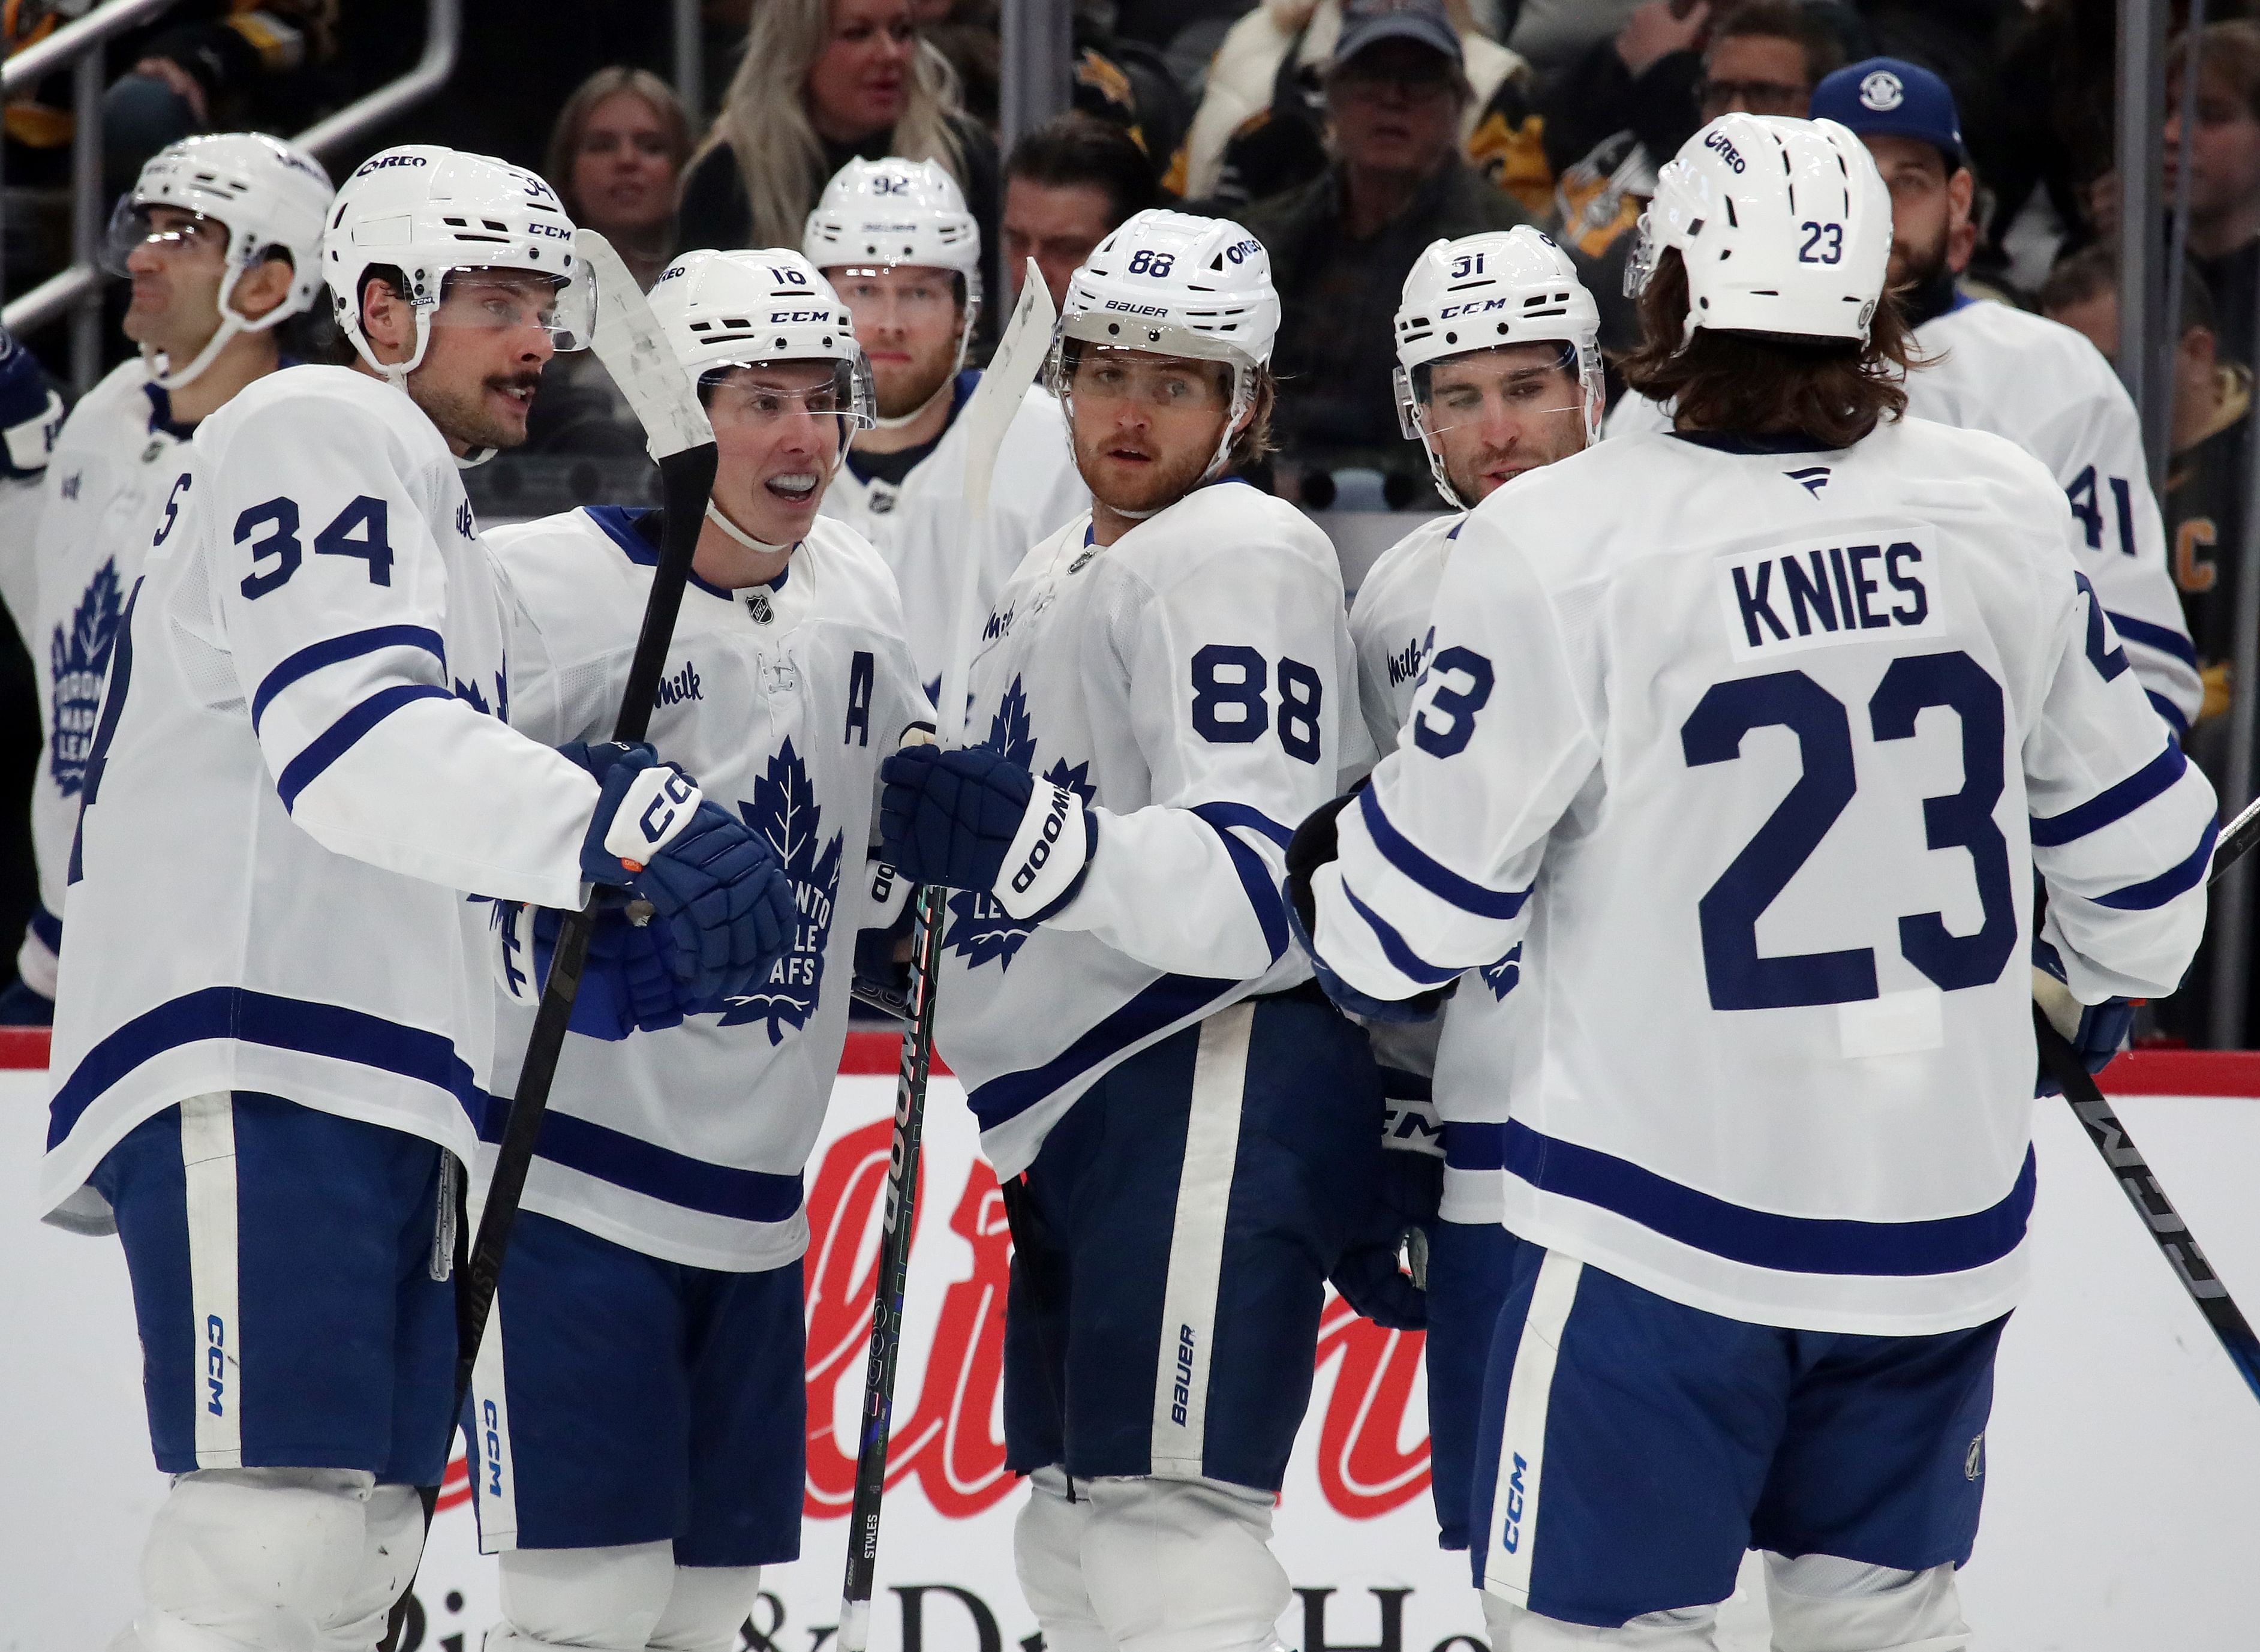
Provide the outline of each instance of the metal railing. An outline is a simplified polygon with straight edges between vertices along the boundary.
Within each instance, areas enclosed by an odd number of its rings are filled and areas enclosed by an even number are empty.
[[[96,260],[104,225],[101,105],[106,87],[104,46],[111,38],[168,8],[176,0],[109,0],[109,4],[7,61],[0,83],[10,95],[68,65],[73,70],[72,263],[0,310],[0,320],[19,336],[71,313],[71,375],[75,390],[83,393],[99,372],[102,275]],[[420,59],[409,72],[297,135],[292,140],[323,160],[346,150],[391,119],[438,92],[454,70],[461,39],[461,0],[426,0],[427,35]]]

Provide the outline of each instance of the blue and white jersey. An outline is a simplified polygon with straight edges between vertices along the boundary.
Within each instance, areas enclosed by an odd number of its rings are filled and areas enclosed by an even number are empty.
[[[1923,1334],[1983,1323],[2012,1307],[2025,1281],[2035,1048],[2029,1017],[2033,871],[2051,892],[2044,928],[2082,1001],[2171,991],[2201,935],[2215,799],[2148,704],[2124,648],[2057,528],[2054,479],[2003,439],[1907,419],[1834,454],[1730,438],[1625,437],[1516,479],[1470,513],[1436,594],[1436,640],[1400,745],[1341,819],[1339,858],[1314,876],[1319,951],[1357,990],[1400,999],[1524,946],[1512,1024],[1488,1055],[1508,1096],[1504,1219],[1513,1232],[1694,1307],[1762,1324],[1869,1334]]]
[[[2091,579],[2155,709],[2179,735],[2185,734],[2203,700],[2196,656],[2167,561],[2163,520],[2152,491],[2136,411],[2109,363],[2085,338],[2066,326],[2006,304],[1958,297],[1953,307],[1914,330],[1914,346],[1923,363],[1906,375],[1909,415],[2006,437],[2051,470],[2070,506],[2068,530],[2082,571]],[[1669,431],[1670,417],[1655,404],[1628,392],[1611,412],[1606,435]]]
[[[709,1269],[768,1270],[794,1260],[808,1243],[800,1176],[824,1117],[844,1043],[856,934],[869,906],[867,862],[878,765],[910,726],[933,715],[912,667],[892,577],[869,545],[853,530],[819,517],[776,583],[727,591],[693,576],[684,594],[647,738],[699,780],[706,798],[767,837],[795,884],[800,918],[797,941],[759,994],[726,1012],[615,1043],[569,1034],[524,1198],[526,1206],[659,1258]],[[655,566],[658,513],[602,506],[496,530],[488,536],[520,600],[511,656],[512,726],[547,743],[611,738]],[[498,991],[493,1091],[512,1094],[534,1015]]]
[[[128,592],[141,569],[167,492],[182,467],[178,447],[193,433],[171,421],[168,399],[138,357],[117,367],[75,405],[60,432],[38,497],[37,533],[23,541],[22,588],[30,600],[19,611],[38,690],[42,748],[32,783],[32,820],[39,903],[18,957],[18,972],[32,986],[53,995],[68,854],[101,698]]]
[[[1423,1101],[1441,1126],[1445,1171],[1440,1214],[1446,1221],[1493,1224],[1501,1219],[1500,1173],[1508,1098],[1493,1063],[1522,974],[1520,945],[1492,963],[1467,972],[1437,1019],[1415,1023],[1372,1022],[1367,1029],[1391,1103],[1391,1134],[1400,1141],[1421,1130]],[[1376,560],[1361,585],[1348,622],[1357,662],[1361,707],[1375,750],[1381,756],[1395,750],[1434,640],[1433,611],[1436,591],[1467,516],[1463,511],[1426,522]]]
[[[898,483],[860,474],[854,453],[827,488],[821,512],[855,529],[876,548],[895,575],[921,681],[934,694],[948,661],[951,617],[959,600],[959,570],[969,554],[979,561],[978,585],[968,622],[977,625],[989,613],[998,593],[1032,547],[1090,506],[1090,496],[1074,464],[1058,402],[1041,389],[1029,390],[999,448],[986,518],[974,520],[965,501],[966,430],[961,415],[981,375],[970,368],[958,376],[950,421],[931,451]]]
[[[470,1162],[479,1128],[499,1126],[483,1088],[492,1032],[485,913],[457,891],[571,907],[585,898],[578,861],[597,792],[584,770],[506,726],[508,590],[476,528],[452,454],[431,421],[400,391],[349,368],[306,366],[262,378],[202,424],[166,486],[143,576],[128,595],[85,773],[78,837],[68,861],[65,948],[53,1037],[50,1148],[41,1168],[41,1205],[58,1224],[106,1232],[111,1214],[85,1178],[110,1146],[139,1121],[191,1095],[247,1089],[432,1139]]]
[[[991,1162],[1002,1177],[1026,1169],[1055,1120],[1104,1073],[1133,1053],[1252,993],[1284,990],[1309,977],[1309,965],[1291,942],[1281,889],[1285,847],[1297,824],[1335,793],[1340,771],[1365,759],[1339,564],[1327,538],[1293,506],[1230,481],[1198,489],[1101,548],[1081,517],[1032,551],[991,612],[972,672],[969,738],[1080,794],[1098,824],[1098,848],[1075,900],[1037,929],[1018,925],[986,894],[960,890],[949,898],[938,1002],[937,1048],[966,1085]]]

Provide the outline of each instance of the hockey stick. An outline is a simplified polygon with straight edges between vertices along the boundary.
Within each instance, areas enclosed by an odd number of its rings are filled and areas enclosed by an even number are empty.
[[[717,468],[717,452],[710,423],[646,298],[605,237],[584,227],[576,233],[575,249],[596,282],[599,304],[592,346],[646,430],[648,448],[662,473],[662,541],[613,733],[615,741],[639,742],[647,730]],[[564,915],[514,1095],[511,1100],[477,1228],[456,1291],[458,1353],[447,1436],[450,1444],[463,1411],[576,999],[594,920],[592,907]],[[405,1607],[406,1594],[394,1610],[383,1648],[396,1645]]]
[[[2236,815],[2219,836],[2210,863],[2207,882],[2208,889],[2224,876],[2231,867],[2260,840],[2260,798],[2256,798]]]
[[[946,907],[944,889],[928,885],[919,891],[910,963],[909,1012],[898,1077],[893,1135],[885,1197],[838,1641],[841,1652],[862,1652],[867,1648],[890,1427],[933,1041],[935,990]],[[1048,350],[1055,313],[1048,289],[1031,259],[1012,319],[966,410],[966,520],[977,526],[986,514],[992,477],[1003,440]],[[952,613],[952,644],[937,706],[936,740],[946,748],[962,743],[980,559],[970,553],[963,558]]]

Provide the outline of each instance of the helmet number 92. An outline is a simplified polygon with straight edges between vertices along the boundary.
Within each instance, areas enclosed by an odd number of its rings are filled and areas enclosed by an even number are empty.
[[[1169,275],[1174,265],[1174,254],[1147,249],[1140,249],[1133,254],[1127,266],[1128,274],[1164,277]]]
[[[1840,264],[1842,254],[1843,229],[1840,223],[1807,221],[1799,225],[1806,237],[1798,254],[1799,262],[1831,265]]]

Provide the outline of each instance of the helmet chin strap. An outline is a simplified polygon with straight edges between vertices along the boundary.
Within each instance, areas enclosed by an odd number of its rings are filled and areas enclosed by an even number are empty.
[[[742,530],[724,513],[717,503],[710,497],[704,511],[705,518],[721,528],[726,535],[744,547],[760,554],[769,554],[790,551],[797,541],[783,544],[773,544],[761,540]]]

